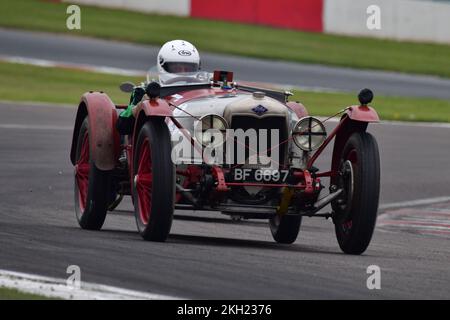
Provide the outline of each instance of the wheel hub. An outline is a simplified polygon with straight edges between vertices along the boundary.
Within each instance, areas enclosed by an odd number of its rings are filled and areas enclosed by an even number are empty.
[[[339,171],[338,188],[342,188],[343,191],[341,197],[340,195],[336,202],[339,209],[339,218],[343,221],[347,220],[349,215],[353,196],[354,186],[354,176],[352,163],[349,159],[343,162]]]

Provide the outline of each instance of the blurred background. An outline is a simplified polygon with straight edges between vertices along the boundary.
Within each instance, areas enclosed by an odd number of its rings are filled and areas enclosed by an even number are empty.
[[[24,297],[16,292],[2,289],[1,269],[65,278],[67,265],[77,264],[82,268],[82,280],[180,297],[210,299],[325,299],[371,298],[408,299],[447,299],[450,295],[450,271],[448,267],[450,228],[450,165],[450,1],[399,0],[228,0],[0,0],[0,297]],[[376,94],[372,105],[380,115],[381,123],[369,125],[369,130],[379,142],[382,168],[379,218],[374,237],[367,253],[360,257],[344,257],[339,253],[331,221],[305,219],[297,242],[290,247],[273,244],[266,221],[232,221],[219,213],[177,212],[168,243],[144,243],[137,233],[130,200],[124,201],[116,212],[109,214],[102,232],[90,232],[78,229],[73,208],[73,167],[68,158],[77,106],[83,93],[92,90],[106,92],[116,104],[127,104],[130,96],[119,91],[120,83],[130,80],[136,83],[144,81],[147,71],[155,65],[160,45],[173,39],[184,39],[194,44],[200,52],[203,71],[232,70],[237,81],[294,92],[292,99],[303,103],[311,115],[328,117],[347,106],[357,104],[357,93],[366,86]],[[383,271],[382,290],[366,289],[366,267],[371,264],[379,265]],[[326,171],[330,163],[330,149],[316,164]],[[328,130],[337,124],[336,117],[326,123]]]
[[[110,1],[92,0],[64,1],[70,3],[77,3],[125,9],[151,13],[169,14],[186,17],[202,18],[272,26],[312,32],[352,35],[360,35],[401,40],[413,40],[446,43],[450,43],[450,35],[448,31],[450,27],[450,0],[444,0],[362,0],[358,1],[346,0],[282,0],[278,1],[262,0],[233,0],[221,2],[198,0],[154,0],[150,1],[130,0],[114,0]],[[366,26],[367,17],[363,14],[367,9],[374,5],[382,8],[383,22],[382,28],[376,32],[372,32]]]
[[[449,121],[450,75],[450,1],[392,0],[361,1],[339,0],[233,0],[220,2],[201,0],[70,0],[1,0],[0,5],[1,13],[0,28],[0,98],[4,100],[19,99],[11,80],[28,85],[29,91],[20,93],[21,100],[76,103],[79,92],[100,88],[109,93],[113,99],[127,99],[117,89],[117,83],[127,77],[138,82],[155,63],[159,47],[168,40],[183,39],[191,42],[200,50],[203,70],[224,69],[234,71],[237,80],[290,90],[316,115],[329,115],[336,107],[328,103],[332,98],[336,106],[355,103],[354,94],[363,87],[370,87],[377,96],[377,108],[384,119],[415,121]],[[47,83],[31,81],[30,72],[43,79],[42,67],[47,67],[45,77]],[[65,78],[64,83],[56,80],[59,73]],[[78,4],[76,11],[69,5]],[[70,72],[61,70],[70,67]]]

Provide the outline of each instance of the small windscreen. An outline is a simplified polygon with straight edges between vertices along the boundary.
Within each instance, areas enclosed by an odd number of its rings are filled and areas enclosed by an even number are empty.
[[[196,72],[200,69],[199,68],[198,64],[194,63],[178,62],[167,62],[162,65],[163,69],[169,73],[189,73]]]

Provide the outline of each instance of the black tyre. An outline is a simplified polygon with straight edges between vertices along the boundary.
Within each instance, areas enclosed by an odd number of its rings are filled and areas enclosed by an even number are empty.
[[[277,215],[269,220],[270,228],[273,238],[276,242],[286,244],[292,244],[297,238],[301,225],[302,217],[297,215],[285,215],[281,216]]]
[[[89,138],[89,132],[88,117],[86,117],[82,124],[78,135],[76,155],[74,196],[75,200],[75,209],[77,220],[82,229],[96,230],[100,230],[104,223],[107,212],[108,205],[114,197],[112,182],[112,171],[104,171],[97,168],[92,160],[90,155]]]
[[[171,158],[171,143],[169,131],[163,119],[151,119],[144,124],[139,133],[135,146],[133,169],[134,173],[133,193],[135,210],[135,216],[138,229],[140,234],[145,240],[156,241],[165,241],[170,231],[173,217],[175,196],[175,168]]]
[[[335,180],[338,188],[342,188],[344,191],[340,197],[332,202],[332,207],[335,214],[333,219],[335,224],[335,232],[339,245],[343,252],[350,254],[361,254],[366,250],[371,240],[376,222],[379,201],[380,179],[380,163],[378,147],[376,140],[372,135],[366,132],[355,132],[348,140],[341,154],[340,169],[340,176]]]

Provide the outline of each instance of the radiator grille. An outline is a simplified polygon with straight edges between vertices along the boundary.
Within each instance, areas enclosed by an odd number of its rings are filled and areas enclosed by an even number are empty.
[[[271,151],[266,152],[266,150],[270,148],[272,144],[271,137],[271,130],[279,130],[279,141],[274,141],[274,146],[286,140],[288,134],[286,120],[284,116],[274,116],[261,118],[249,116],[233,116],[231,123],[231,129],[241,129],[245,131],[249,129],[256,129],[256,138],[257,142],[255,147],[254,145],[249,146],[250,139],[245,139],[245,144],[252,149],[245,149],[245,159],[248,159],[249,156],[255,154],[255,152],[271,157],[274,152],[279,152],[278,157],[280,165],[284,163],[285,155],[287,146],[287,142],[275,148]],[[258,129],[267,129],[267,136],[268,140],[265,149],[260,150],[260,137],[258,133]],[[234,162],[236,165],[237,159],[237,148],[243,146],[238,146],[236,141],[234,141]]]

